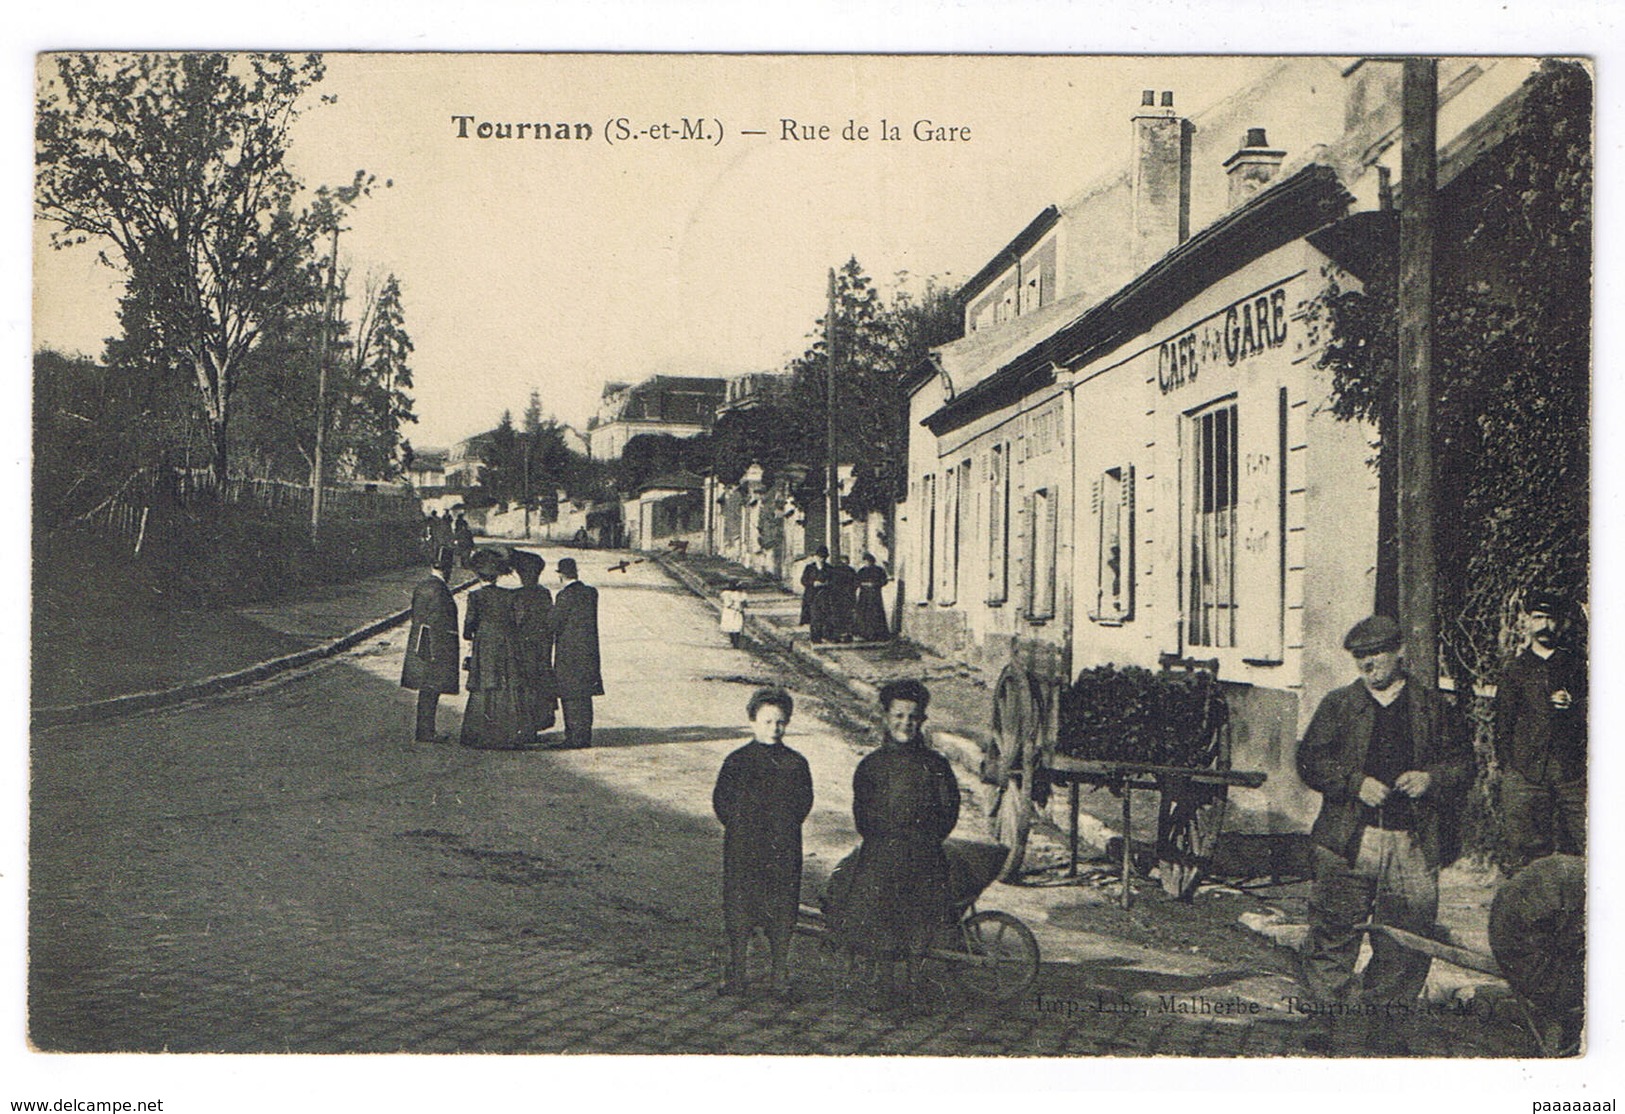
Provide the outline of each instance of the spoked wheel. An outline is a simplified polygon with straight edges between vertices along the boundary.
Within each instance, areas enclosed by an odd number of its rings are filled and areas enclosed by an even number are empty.
[[[1227,809],[1227,787],[1204,785],[1178,779],[1166,779],[1162,787],[1157,840],[1158,871],[1164,892],[1186,901],[1194,894],[1215,849]]]
[[[975,914],[958,925],[964,957],[953,961],[959,989],[980,1001],[1000,1003],[1011,1001],[1025,993],[1036,980],[1039,964],[1039,949],[1035,938],[1029,928],[1019,919],[1003,912],[990,911]]]
[[[1041,721],[1041,704],[1029,676],[1013,666],[1005,667],[995,690],[993,721],[994,752],[988,756],[984,776],[998,787],[993,813],[994,839],[1009,851],[997,878],[1007,882],[1019,877],[1035,812],[1033,796]]]

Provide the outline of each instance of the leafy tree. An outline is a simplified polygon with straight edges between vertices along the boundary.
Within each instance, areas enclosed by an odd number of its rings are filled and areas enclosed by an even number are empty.
[[[906,273],[899,276],[899,289],[889,306],[856,259],[851,257],[836,273],[834,387],[836,460],[853,465],[854,483],[842,506],[854,516],[877,510],[890,511],[905,487],[908,443],[907,399],[901,385],[904,372],[916,364],[930,346],[952,340],[958,333],[957,303],[949,289],[930,279],[919,296],[911,291]],[[824,319],[818,319],[810,348],[790,365],[796,381],[792,397],[796,416],[816,439],[815,460],[822,459],[826,413],[826,359]],[[803,495],[822,493],[823,475],[815,468],[809,473]]]
[[[210,464],[218,479],[227,475],[229,426],[242,367],[269,322],[295,304],[313,233],[311,215],[295,211],[299,183],[284,165],[289,133],[303,95],[324,76],[320,56],[187,54],[63,54],[54,57],[54,77],[43,82],[36,104],[36,216],[59,225],[52,238],[57,248],[93,240],[111,244],[131,280],[121,312],[127,328],[139,322],[140,346],[153,363],[184,370],[197,385],[210,436]]]
[[[629,439],[622,451],[621,457],[611,465],[616,488],[624,496],[636,494],[649,481],[660,476],[682,471],[699,473],[709,470],[712,458],[712,444],[709,435],[701,434],[693,437],[679,438],[669,434],[639,434]]]
[[[815,430],[793,410],[784,406],[770,404],[743,410],[728,411],[717,420],[711,433],[712,457],[709,468],[723,484],[736,484],[753,463],[761,466],[766,480],[771,482],[787,464],[822,459],[822,427]]]
[[[332,442],[356,474],[390,479],[401,471],[401,424],[418,421],[408,391],[413,384],[409,360],[414,346],[406,329],[400,282],[392,273],[379,284],[368,282],[353,342],[346,352],[337,376],[329,380],[329,407]]]

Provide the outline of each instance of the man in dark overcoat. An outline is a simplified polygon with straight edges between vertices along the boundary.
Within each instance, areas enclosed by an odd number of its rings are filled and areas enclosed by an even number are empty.
[[[1518,653],[1499,680],[1494,704],[1495,748],[1501,776],[1500,794],[1507,847],[1514,871],[1551,852],[1583,856],[1586,848],[1588,674],[1584,655],[1563,643],[1564,601],[1552,593],[1535,593],[1525,602],[1522,619],[1529,645]]]
[[[1403,668],[1403,639],[1398,622],[1387,616],[1372,616],[1355,625],[1343,640],[1361,676],[1354,682],[1325,695],[1298,747],[1296,763],[1303,784],[1321,794],[1322,806],[1312,829],[1314,873],[1309,906],[1310,935],[1303,953],[1302,978],[1311,993],[1316,1024],[1304,1041],[1308,1051],[1331,1051],[1333,1022],[1350,1015],[1366,1019],[1374,1052],[1405,1054],[1398,1020],[1414,1007],[1432,960],[1378,932],[1370,933],[1371,957],[1361,977],[1354,973],[1366,921],[1425,936],[1433,933],[1439,900],[1439,871],[1459,854],[1459,814],[1475,768],[1466,719],[1437,692],[1409,680]]]
[[[562,584],[555,597],[552,615],[554,656],[553,661],[554,676],[564,720],[564,748],[590,747],[593,719],[593,697],[604,693],[601,669],[597,615],[598,595],[596,590],[580,581],[575,559],[566,556],[558,561],[557,568]]]
[[[415,740],[422,742],[437,741],[435,723],[440,695],[456,695],[459,690],[461,648],[457,607],[448,583],[455,556],[450,547],[441,547],[435,554],[429,575],[416,586],[413,593],[411,625],[401,680],[401,686],[418,691]]]
[[[800,578],[803,591],[799,623],[810,627],[810,636],[813,642],[823,642],[828,638],[827,623],[827,611],[822,604],[822,597],[829,585],[831,572],[827,563],[828,549],[824,546],[819,546],[810,561],[804,566]]]

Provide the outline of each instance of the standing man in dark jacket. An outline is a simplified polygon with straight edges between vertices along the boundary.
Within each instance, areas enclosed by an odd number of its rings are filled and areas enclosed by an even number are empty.
[[[415,739],[420,742],[437,742],[435,723],[440,695],[458,694],[461,649],[457,606],[447,582],[454,563],[454,554],[450,547],[440,547],[433,557],[430,575],[418,584],[413,592],[411,625],[400,685],[418,691]]]
[[[1331,1050],[1330,1023],[1345,1012],[1368,1018],[1379,1052],[1405,1054],[1393,1011],[1408,1012],[1424,985],[1431,960],[1375,932],[1369,936],[1373,954],[1360,983],[1353,972],[1362,939],[1357,927],[1368,920],[1425,936],[1432,933],[1437,912],[1439,870],[1457,855],[1456,822],[1474,771],[1466,720],[1437,693],[1409,682],[1403,670],[1402,633],[1396,620],[1374,615],[1353,626],[1343,642],[1359,669],[1360,679],[1323,697],[1297,750],[1297,767],[1304,784],[1322,794],[1322,806],[1312,830],[1314,876],[1309,905],[1310,935],[1304,952],[1303,975],[1320,1023],[1304,1042],[1310,1052]]]
[[[564,748],[590,747],[593,719],[592,697],[604,694],[601,670],[597,616],[598,593],[595,589],[580,582],[575,559],[567,557],[558,560],[557,569],[563,583],[554,600],[552,619],[554,638],[554,675],[564,719]]]
[[[831,580],[831,571],[827,561],[829,549],[825,546],[818,546],[811,560],[803,568],[799,579],[803,590],[799,622],[809,627],[811,640],[815,643],[821,643],[829,638],[827,611],[823,599]]]
[[[1501,803],[1507,844],[1515,870],[1550,852],[1584,855],[1586,842],[1588,668],[1584,656],[1563,644],[1564,601],[1550,593],[1536,593],[1527,600],[1522,618],[1529,645],[1516,656],[1499,681],[1494,706],[1496,755],[1501,775]]]

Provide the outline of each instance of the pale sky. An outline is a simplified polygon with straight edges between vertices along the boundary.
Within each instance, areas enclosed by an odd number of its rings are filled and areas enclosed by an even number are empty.
[[[703,375],[779,368],[801,351],[824,306],[827,270],[853,255],[884,285],[899,271],[966,279],[1041,210],[1123,164],[1141,88],[1175,90],[1179,111],[1192,116],[1266,68],[1259,58],[1124,58],[411,54],[331,54],[320,93],[338,96],[334,105],[310,104],[294,134],[290,163],[307,185],[346,183],[360,167],[394,184],[361,203],[341,241],[341,260],[356,276],[394,271],[402,280],[420,425],[406,432],[417,447],[441,447],[494,424],[504,408],[521,412],[534,385],[551,413],[579,425],[592,413],[604,382],[664,372]],[[89,246],[53,253],[38,225],[35,343],[97,356],[110,332],[121,276],[96,263]],[[594,137],[583,142],[459,138],[458,115],[491,122],[589,122]],[[620,118],[634,131],[687,118],[723,130],[720,144],[643,138],[610,144]],[[969,140],[920,142],[912,133],[917,120],[969,129]],[[831,129],[828,141],[783,140],[785,118]],[[841,139],[849,120],[870,129],[867,141]],[[900,129],[900,140],[880,140],[881,120]]]

